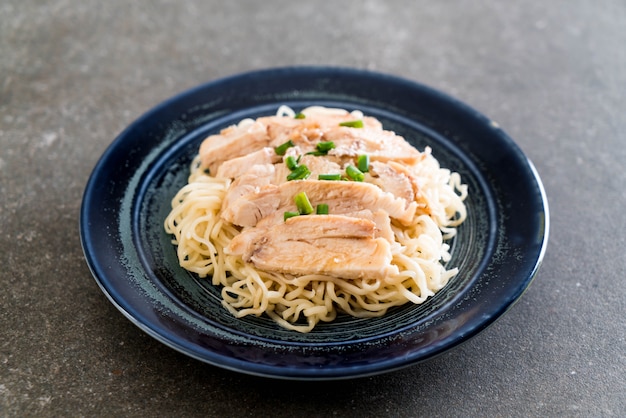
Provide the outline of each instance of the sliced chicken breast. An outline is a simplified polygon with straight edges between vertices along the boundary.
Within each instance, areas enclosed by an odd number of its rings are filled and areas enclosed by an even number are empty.
[[[365,127],[361,128],[353,128],[339,126],[325,131],[324,138],[325,141],[333,141],[335,144],[335,148],[329,152],[329,155],[342,157],[346,156],[355,157],[361,154],[368,154],[371,160],[386,161],[399,161],[408,164],[413,164],[421,159],[421,153],[412,146],[401,136],[397,135],[391,131],[375,129]]]
[[[203,166],[209,169],[210,174],[215,176],[218,171],[219,166],[225,161],[238,157],[247,155],[269,145],[270,139],[265,125],[260,122],[256,121],[248,124],[245,123],[238,125],[231,126],[221,131],[220,134],[210,136],[205,139],[200,146],[199,153],[201,160]]]
[[[369,174],[366,178],[367,181],[378,186],[385,191],[393,194],[394,196],[403,198],[408,203],[415,200],[414,186],[407,172],[400,169],[401,165],[393,162],[385,163],[378,161],[374,161],[370,163]]]
[[[266,228],[262,227],[250,228],[235,237],[225,251],[232,255],[241,255],[244,261],[252,263],[257,269],[297,275],[320,274],[349,279],[380,279],[398,272],[397,267],[391,264],[392,256],[389,242],[382,238],[374,238],[376,227],[375,223],[365,219],[339,215],[309,215],[290,218],[286,221]]]
[[[398,198],[390,193],[385,192],[375,185],[362,182],[342,181],[298,180],[275,185],[267,185],[252,193],[242,195],[234,198],[230,196],[231,192],[227,192],[228,205],[223,205],[222,218],[227,221],[240,226],[255,226],[259,221],[275,212],[292,211],[296,210],[293,198],[297,193],[305,192],[312,204],[326,203],[329,207],[329,213],[342,214],[366,209],[372,211],[384,210],[393,218],[404,224],[410,224],[416,211],[416,202],[407,203],[403,198]]]
[[[265,147],[261,149],[240,157],[236,157],[225,161],[220,165],[215,176],[217,177],[234,179],[250,171],[252,167],[259,165],[274,164],[279,162],[283,159],[279,156],[278,156],[273,148],[269,147]]]

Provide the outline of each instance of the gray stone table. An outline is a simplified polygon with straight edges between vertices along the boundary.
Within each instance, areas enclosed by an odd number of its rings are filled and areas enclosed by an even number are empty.
[[[562,416],[575,417],[626,416],[626,191],[626,3],[622,0],[530,0],[522,2],[462,1],[212,1],[4,0],[0,6],[0,416],[441,416]],[[552,215],[550,241],[541,271],[522,299],[493,326],[456,349],[423,364],[379,376],[328,383],[274,381],[223,370],[186,357],[151,338],[120,314],[101,292],[85,263],[78,234],[79,206],[86,181],[101,153],[128,124],[158,103],[193,86],[231,74],[268,67],[306,64],[348,66],[394,74],[424,83],[458,97],[496,120],[531,158],[544,181]]]

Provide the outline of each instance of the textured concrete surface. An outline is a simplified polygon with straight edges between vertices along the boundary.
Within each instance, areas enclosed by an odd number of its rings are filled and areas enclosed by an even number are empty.
[[[274,416],[626,416],[626,259],[624,255],[626,222],[626,47],[626,4],[622,0],[493,2],[432,1],[261,2],[175,1],[7,0],[0,3],[0,399],[0,416],[255,416],[270,413]],[[296,64],[338,65],[372,69],[411,78],[453,94],[499,122],[533,161],[544,181],[552,213],[550,244],[540,273],[526,294],[501,320],[468,343],[425,364],[375,377],[335,383],[290,383],[250,377],[212,367],[183,356],[147,336],[118,312],[97,287],[83,258],[78,235],[78,215],[83,188],[97,159],[120,131],[142,113],[171,95],[212,79],[253,69]]]

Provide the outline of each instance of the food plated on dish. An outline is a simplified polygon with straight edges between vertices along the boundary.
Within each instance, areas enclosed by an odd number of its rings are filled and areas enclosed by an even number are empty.
[[[383,373],[430,359],[475,336],[506,312],[521,296],[536,275],[546,247],[549,222],[547,200],[539,177],[531,162],[499,125],[470,107],[432,88],[399,77],[353,69],[314,67],[292,67],[251,72],[207,83],[167,100],[146,113],[120,134],[100,158],[84,190],[79,231],[87,263],[104,294],[129,320],[162,343],[193,358],[231,370],[268,377],[315,380],[346,378]],[[237,150],[230,136],[272,120],[288,137],[259,135],[261,142],[252,152]],[[395,144],[390,149],[373,150],[368,137]],[[196,215],[199,201],[211,208],[208,220]],[[337,263],[325,253],[329,248],[346,258]],[[309,124],[318,117],[332,122],[313,122],[329,127],[327,132]],[[351,198],[331,198],[333,189]],[[187,199],[192,191],[206,196]]]
[[[441,167],[428,147],[422,153],[396,133],[383,129],[381,122],[358,111],[314,106],[297,111],[282,105],[276,115],[244,120],[204,139],[192,164],[189,181],[172,199],[172,210],[165,222],[165,231],[174,235],[179,261],[182,267],[203,277],[209,277],[214,285],[221,286],[222,305],[237,317],[266,314],[283,327],[301,332],[310,332],[319,321],[330,322],[340,313],[362,318],[383,316],[389,308],[410,302],[420,304],[445,286],[459,269],[446,269],[442,263],[450,259],[448,242],[466,217],[465,200],[467,191],[458,174]]]

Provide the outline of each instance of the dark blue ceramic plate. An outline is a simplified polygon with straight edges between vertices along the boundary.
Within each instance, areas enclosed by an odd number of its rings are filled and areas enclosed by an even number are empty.
[[[161,342],[192,357],[223,368],[256,375],[293,379],[327,379],[355,377],[390,371],[434,357],[476,335],[503,314],[519,298],[534,278],[544,253],[548,234],[548,208],[542,184],[533,166],[513,141],[493,122],[466,105],[426,86],[391,76],[351,69],[303,67],[274,69],[248,73],[205,84],[166,101],[137,120],[114,141],[98,162],[85,189],[80,219],[82,247],[94,277],[110,301],[137,326]],[[170,200],[187,181],[188,166],[204,137],[247,117],[274,114],[280,104],[286,104],[297,110],[312,104],[360,110],[381,120],[385,128],[401,134],[419,149],[430,146],[441,165],[459,173],[469,186],[468,217],[452,243],[452,266],[458,266],[461,272],[446,287],[422,305],[405,305],[377,319],[338,318],[334,323],[321,324],[307,335],[281,329],[266,317],[235,319],[220,304],[219,290],[180,268],[170,238],[163,230],[163,222],[170,209]]]

